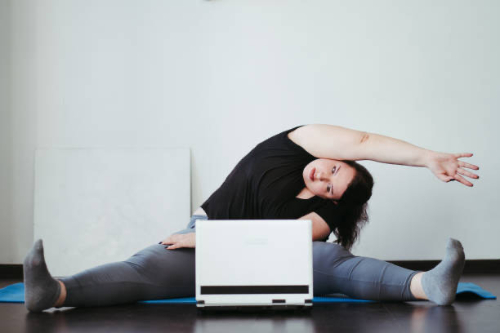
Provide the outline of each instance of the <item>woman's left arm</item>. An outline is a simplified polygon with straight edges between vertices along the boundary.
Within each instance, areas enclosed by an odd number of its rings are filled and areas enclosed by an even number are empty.
[[[469,187],[474,185],[460,175],[476,179],[480,177],[464,169],[480,170],[478,166],[458,160],[463,157],[471,157],[473,153],[460,153],[456,154],[442,153],[418,147],[407,142],[386,136],[372,133],[358,131],[338,126],[328,125],[306,125],[290,133],[289,138],[317,158],[327,158],[341,160],[370,160],[378,162],[410,166],[427,167],[439,179],[445,182],[456,180]]]

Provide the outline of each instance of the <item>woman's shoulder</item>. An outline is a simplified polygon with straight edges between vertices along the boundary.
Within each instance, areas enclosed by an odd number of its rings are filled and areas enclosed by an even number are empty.
[[[290,149],[295,150],[298,146],[301,151],[303,149],[295,143],[290,137],[289,134],[293,133],[296,130],[305,125],[299,125],[281,132],[270,137],[262,141],[256,145],[254,149],[260,150],[263,149],[280,149],[280,148],[288,150]]]
[[[281,132],[267,139],[256,145],[252,151],[248,155],[254,158],[264,158],[270,162],[271,160],[276,161],[285,159],[289,159],[290,162],[297,163],[308,163],[315,158],[301,146],[292,140],[289,135],[294,133],[294,131],[306,125],[300,125]]]
[[[310,125],[299,125],[301,126],[297,126],[282,133],[286,133],[286,136],[295,144],[300,146],[300,133],[303,128]]]

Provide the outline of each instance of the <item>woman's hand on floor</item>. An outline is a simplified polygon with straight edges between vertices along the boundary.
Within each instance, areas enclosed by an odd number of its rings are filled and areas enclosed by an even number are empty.
[[[472,187],[473,184],[460,175],[462,175],[474,179],[478,179],[479,176],[464,169],[466,168],[474,170],[479,170],[478,166],[464,162],[457,159],[465,157],[472,157],[473,153],[461,153],[453,154],[434,152],[428,156],[429,157],[426,164],[429,169],[439,179],[445,182],[453,181],[456,180],[467,186]]]
[[[159,244],[166,245],[171,245],[166,249],[170,250],[180,248],[195,248],[195,245],[196,235],[193,231],[193,233],[181,234],[174,234],[168,237]]]

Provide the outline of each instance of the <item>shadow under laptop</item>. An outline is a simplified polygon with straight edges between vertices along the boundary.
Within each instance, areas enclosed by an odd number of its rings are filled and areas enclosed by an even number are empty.
[[[237,331],[242,333],[247,332],[257,333],[266,332],[292,332],[311,333],[316,332],[315,324],[311,317],[311,311],[307,310],[270,310],[245,309],[241,310],[215,311],[198,311],[193,333],[228,332],[232,332]]]

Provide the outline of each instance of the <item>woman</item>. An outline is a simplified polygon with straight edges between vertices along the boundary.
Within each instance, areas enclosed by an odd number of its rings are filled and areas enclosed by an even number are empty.
[[[428,168],[443,182],[458,181],[467,186],[474,186],[463,177],[480,178],[466,169],[479,170],[477,166],[458,160],[463,157],[472,157],[471,153],[451,154],[430,151],[390,137],[328,125],[307,125],[293,128],[273,136],[258,145],[240,161],[218,190],[196,211],[186,229],[177,232],[164,240],[141,251],[125,261],[102,265],[59,280],[52,279],[44,263],[42,240],[37,241],[24,262],[26,307],[31,311],[39,311],[56,306],[103,306],[144,300],[195,296],[195,220],[200,219],[308,219],[312,221],[313,243],[314,295],[342,293],[355,298],[396,301],[430,300],[441,306],[454,302],[457,285],[466,259],[460,241],[449,239],[445,257],[439,265],[425,273],[405,269],[380,260],[354,256],[348,251],[357,239],[361,226],[368,221],[366,210],[368,201],[372,194],[373,180],[369,172],[354,160],[364,160]],[[336,244],[324,242],[332,231],[337,238]]]

